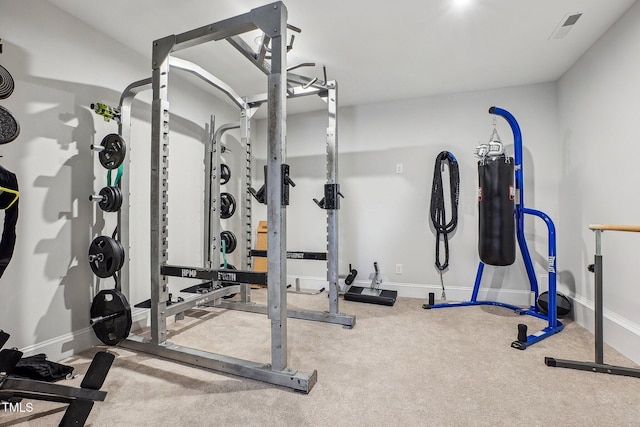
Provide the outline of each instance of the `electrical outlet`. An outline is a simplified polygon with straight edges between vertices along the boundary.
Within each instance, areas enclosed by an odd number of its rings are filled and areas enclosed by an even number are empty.
[[[396,174],[402,174],[403,172],[403,165],[402,163],[398,163],[397,165],[396,163]]]
[[[403,265],[401,264],[396,264],[396,274],[401,275],[399,274],[403,274]]]

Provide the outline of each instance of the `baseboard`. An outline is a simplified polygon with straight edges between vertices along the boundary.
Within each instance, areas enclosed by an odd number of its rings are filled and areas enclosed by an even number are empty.
[[[96,337],[91,326],[38,343],[19,349],[24,353],[24,357],[42,353],[47,355],[48,360],[57,361],[70,357],[97,345],[104,345]],[[132,332],[146,326],[148,317],[147,310],[142,309],[132,312]]]
[[[604,342],[631,360],[635,363],[640,364],[640,325],[637,324],[605,308],[603,310],[603,336]],[[573,308],[573,317],[576,322],[594,334],[595,315],[593,302],[577,295],[576,297],[572,298]],[[607,363],[605,351],[605,358],[604,362]]]
[[[412,298],[427,300],[429,293],[434,292],[436,301],[440,300],[442,295],[442,289],[440,285],[436,285],[394,282],[383,282],[380,287],[382,289],[394,290],[398,291],[398,296]],[[531,304],[532,297],[530,291],[510,290],[504,290],[487,288],[485,289],[481,288],[478,294],[478,300],[484,300],[497,301],[510,304],[522,306],[527,306]],[[301,289],[317,290],[323,288],[327,288],[328,284],[327,280],[316,277],[300,276],[294,277],[290,276],[287,283],[294,284],[297,278],[300,282]],[[473,287],[445,286],[446,299],[449,301],[463,301],[470,300]],[[355,280],[352,285],[363,287],[370,287],[371,281],[367,280]]]
[[[52,361],[59,361],[99,344],[101,343],[95,336],[93,330],[90,326],[85,328],[66,334],[32,345],[19,349],[24,353],[24,357],[42,353],[46,354],[48,359]]]

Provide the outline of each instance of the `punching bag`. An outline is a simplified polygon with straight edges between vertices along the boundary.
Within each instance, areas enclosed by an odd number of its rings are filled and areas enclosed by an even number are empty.
[[[489,265],[500,266],[512,265],[515,261],[516,253],[515,220],[514,213],[515,206],[514,169],[513,158],[501,155],[496,157],[486,157],[478,162],[478,176],[479,180],[478,197],[479,225],[479,255],[482,262]]]

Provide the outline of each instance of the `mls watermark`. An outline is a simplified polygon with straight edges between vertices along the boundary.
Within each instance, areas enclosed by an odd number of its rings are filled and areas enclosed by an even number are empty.
[[[3,409],[4,413],[30,413],[34,410],[32,402],[28,402],[24,403],[20,402],[13,403],[9,402],[1,402]]]

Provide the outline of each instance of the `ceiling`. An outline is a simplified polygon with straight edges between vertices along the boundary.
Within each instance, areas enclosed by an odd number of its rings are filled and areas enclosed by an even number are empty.
[[[321,65],[326,66],[328,79],[338,81],[341,106],[554,81],[561,77],[606,30],[634,4],[636,0],[401,0],[393,2],[358,0],[285,0],[289,23],[301,29],[287,58],[288,66],[303,62],[315,62],[319,66],[297,69],[298,73],[323,78]],[[152,41],[173,34],[177,34],[244,13],[271,0],[108,0],[47,0],[61,9],[150,59]],[[182,51],[176,55],[195,62],[231,86],[241,95],[265,93],[265,80],[260,72],[225,41],[210,43]],[[557,39],[550,37],[567,16],[582,12],[581,17],[564,38]],[[320,102],[288,106],[290,113],[322,107]],[[259,33],[245,34],[246,42],[257,48],[254,40]]]

